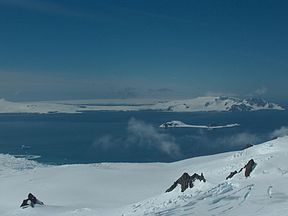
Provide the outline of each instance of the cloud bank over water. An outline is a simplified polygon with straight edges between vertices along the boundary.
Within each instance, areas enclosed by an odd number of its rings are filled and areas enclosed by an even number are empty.
[[[175,141],[175,139],[172,135],[161,133],[153,126],[142,121],[138,120],[132,117],[127,124],[127,137],[123,138],[116,137],[108,134],[101,137],[96,140],[93,145],[95,148],[99,147],[105,151],[107,151],[117,147],[129,148],[132,147],[139,147],[157,150],[158,151],[173,158],[181,156],[181,152],[180,148]]]
[[[172,131],[166,130],[159,130],[159,128],[142,120],[131,118],[127,123],[127,127],[125,128],[126,134],[122,136],[107,134],[96,139],[93,145],[95,149],[100,149],[105,152],[117,152],[117,151],[129,153],[133,154],[137,151],[150,152],[148,155],[152,152],[168,157],[175,160],[197,156],[205,154],[213,154],[216,152],[230,151],[243,149],[248,144],[256,145],[265,141],[267,141],[277,137],[288,135],[288,127],[282,127],[266,133],[255,133],[247,131],[245,132],[237,132],[237,130],[232,130],[231,133],[227,133],[222,136],[214,137],[213,132],[201,129],[191,130],[191,134],[186,134],[185,138],[174,135]],[[175,130],[183,130],[179,128]]]
[[[218,138],[217,141],[223,145],[230,146],[235,146],[240,147],[247,144],[256,144],[260,142],[263,138],[258,135],[250,133],[238,133],[236,134],[235,134],[221,138]]]
[[[288,135],[288,127],[283,126],[283,127],[280,128],[275,130],[270,134],[270,138],[272,139],[276,137],[282,137]]]
[[[173,155],[178,156],[180,155],[180,149],[176,143],[175,144],[175,139],[173,136],[166,134],[161,133],[156,130],[153,126],[141,121],[140,121],[133,118],[128,122],[128,128],[127,128],[130,135],[129,137],[137,141],[136,143],[141,146],[146,146],[151,148],[155,148],[168,155],[173,156]]]

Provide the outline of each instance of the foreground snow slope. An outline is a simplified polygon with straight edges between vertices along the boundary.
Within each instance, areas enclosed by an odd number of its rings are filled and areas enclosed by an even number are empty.
[[[151,163],[147,164],[111,163],[80,165],[48,166],[41,165],[24,159],[19,159],[6,155],[0,155],[0,215],[9,216],[53,215],[58,216],[75,215],[79,216],[96,215],[191,215],[251,215],[256,216],[287,215],[288,205],[288,137],[283,137],[240,151],[189,159],[173,163]],[[204,174],[208,182],[196,182],[195,187],[182,193],[179,188],[169,193],[164,193],[183,172]],[[257,164],[250,177],[245,178],[243,172],[238,174],[229,180],[225,180],[229,173],[242,167],[253,158]],[[34,208],[20,209],[19,206],[30,191],[47,205]]]

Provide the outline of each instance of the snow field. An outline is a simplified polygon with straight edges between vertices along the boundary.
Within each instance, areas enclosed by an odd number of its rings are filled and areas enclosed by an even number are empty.
[[[8,155],[0,155],[0,215],[7,216],[32,216],[47,215],[64,216],[73,215],[77,216],[104,215],[114,216],[119,215],[131,216],[150,215],[182,215],[249,215],[254,216],[287,215],[288,193],[288,137],[283,137],[240,151],[194,158],[172,163],[145,163],[141,164],[123,163],[106,163],[81,165],[45,166],[29,160],[18,158]],[[208,182],[196,182],[194,187],[181,193],[179,185],[173,192],[163,193],[184,173],[203,173]],[[38,198],[45,203],[45,206],[23,209],[19,208],[22,201],[30,191]],[[242,167],[253,158],[257,165],[249,177],[245,179],[244,170],[229,180],[225,180],[229,173]]]

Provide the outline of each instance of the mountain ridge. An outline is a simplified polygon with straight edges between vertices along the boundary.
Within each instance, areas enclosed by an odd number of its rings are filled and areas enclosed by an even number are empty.
[[[215,97],[205,96],[207,97],[199,97],[194,99],[182,100],[178,100],[160,103],[157,104],[152,108],[161,110],[181,112],[212,111],[228,111],[232,112],[239,111],[246,111],[269,110],[284,110],[284,108],[277,104],[268,102],[262,99],[258,98],[246,98],[242,99],[234,97],[219,96]]]

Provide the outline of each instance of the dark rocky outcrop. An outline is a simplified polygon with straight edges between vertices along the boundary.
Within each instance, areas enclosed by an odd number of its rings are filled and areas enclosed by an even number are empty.
[[[243,172],[241,171],[245,168],[243,166],[238,172],[238,173]]]
[[[237,172],[236,170],[230,173],[226,178],[226,180],[230,179],[231,178],[237,174],[242,172],[243,169],[245,169],[245,177],[251,176],[250,175],[250,174],[253,170],[255,168],[256,164],[253,159],[252,159],[248,161],[248,163]]]
[[[23,201],[20,207],[25,208],[29,207],[29,206],[33,207],[37,204],[42,205],[44,205],[44,203],[36,198],[32,193],[29,193],[28,195],[28,199],[23,200]]]
[[[229,111],[233,112],[237,112],[250,111],[254,108],[253,107],[243,104],[238,104],[240,105],[236,104],[233,104],[229,110]]]
[[[249,144],[245,145],[245,146],[242,150],[248,149],[249,148],[253,146],[253,144]]]
[[[245,169],[245,177],[251,176],[250,175],[250,174],[254,168],[255,168],[256,164],[252,158],[244,167]]]
[[[192,183],[196,180],[197,180],[201,181],[206,182],[206,180],[202,172],[201,175],[199,175],[196,173],[195,173],[191,176],[187,173],[183,173],[183,174],[178,180],[174,182],[172,186],[166,190],[166,192],[170,192],[176,188],[178,184],[181,185],[181,192],[184,192],[189,186],[189,188],[193,188],[194,184]]]
[[[238,173],[236,170],[235,171],[230,173],[226,178],[226,180],[230,179],[231,178],[236,174]]]

